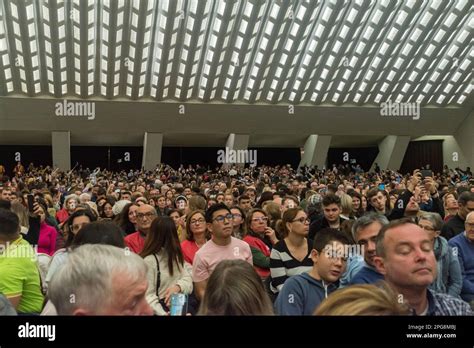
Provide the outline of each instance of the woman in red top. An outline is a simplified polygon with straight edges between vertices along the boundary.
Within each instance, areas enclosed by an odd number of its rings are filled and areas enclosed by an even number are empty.
[[[196,253],[208,240],[208,235],[204,211],[200,210],[196,210],[188,214],[186,221],[186,239],[181,242],[181,247],[183,254],[185,262],[192,264]]]
[[[247,235],[242,239],[249,244],[251,248],[253,259],[255,269],[262,279],[266,279],[270,274],[270,255],[272,246],[278,242],[275,232],[272,228],[268,226],[268,217],[265,211],[261,209],[253,209],[248,215],[246,219]]]

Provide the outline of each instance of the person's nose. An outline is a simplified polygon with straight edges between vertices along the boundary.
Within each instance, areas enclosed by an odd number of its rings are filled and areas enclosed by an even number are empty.
[[[416,248],[415,251],[415,262],[425,262],[427,259],[427,253],[419,248]]]
[[[367,250],[371,252],[375,251],[376,249],[376,243],[370,240],[369,240],[367,244]]]

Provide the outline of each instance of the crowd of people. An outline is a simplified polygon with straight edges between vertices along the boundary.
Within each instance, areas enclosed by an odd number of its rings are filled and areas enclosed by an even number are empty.
[[[441,173],[433,173],[427,166],[408,174],[378,168],[365,173],[360,167],[333,166],[329,169],[283,166],[240,167],[230,166],[211,169],[200,165],[176,168],[161,164],[151,171],[135,170],[116,172],[78,167],[70,171],[18,163],[9,176],[2,165],[0,174],[0,314],[26,315],[171,315],[175,294],[185,294],[188,315],[473,315],[474,301],[474,180],[470,170],[444,168]]]

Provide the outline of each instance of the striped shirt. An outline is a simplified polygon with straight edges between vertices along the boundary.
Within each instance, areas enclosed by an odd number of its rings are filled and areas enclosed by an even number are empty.
[[[270,287],[274,293],[278,293],[282,288],[284,283],[289,277],[311,271],[313,264],[310,255],[312,248],[313,240],[307,240],[308,246],[308,252],[306,257],[301,261],[294,258],[291,254],[284,239],[282,239],[273,246],[270,257],[271,282]]]

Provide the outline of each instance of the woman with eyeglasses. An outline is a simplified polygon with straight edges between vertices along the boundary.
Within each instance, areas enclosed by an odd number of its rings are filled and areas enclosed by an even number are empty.
[[[267,279],[270,274],[270,257],[271,249],[278,241],[274,230],[268,226],[268,217],[265,211],[257,208],[250,211],[246,219],[247,233],[243,239],[243,241],[247,242],[251,248],[254,266],[256,271],[263,280]]]
[[[187,216],[186,221],[186,240],[181,242],[181,247],[185,261],[191,264],[193,264],[195,253],[209,240],[208,235],[204,211],[200,210],[197,210],[192,212]]]
[[[430,285],[430,289],[437,292],[445,293],[458,298],[460,297],[462,286],[462,275],[458,257],[454,253],[453,249],[449,246],[447,241],[444,237],[440,236],[440,233],[443,225],[443,221],[440,215],[436,213],[431,213],[425,212],[419,217],[418,225],[426,231],[427,231],[434,244],[433,250],[437,263],[437,276],[434,282]]]
[[[245,214],[241,208],[237,206],[235,206],[231,208],[231,214],[232,212],[234,218],[233,221],[233,230],[232,235],[236,238],[241,239],[245,236],[246,232],[245,219]]]
[[[311,259],[311,253],[313,241],[307,238],[310,221],[303,209],[299,208],[287,209],[283,215],[282,219],[278,221],[277,228],[284,238],[274,245],[271,253],[270,260],[271,281],[270,288],[275,295],[282,289],[284,283],[289,277],[306,272],[308,272],[312,269],[313,263]]]
[[[51,260],[48,271],[45,280],[47,284],[52,278],[55,272],[66,262],[70,248],[74,242],[75,237],[82,227],[92,222],[97,220],[94,214],[88,210],[84,209],[82,210],[78,210],[71,215],[66,222],[64,227],[67,232],[66,237],[65,247],[60,249],[56,251]]]

